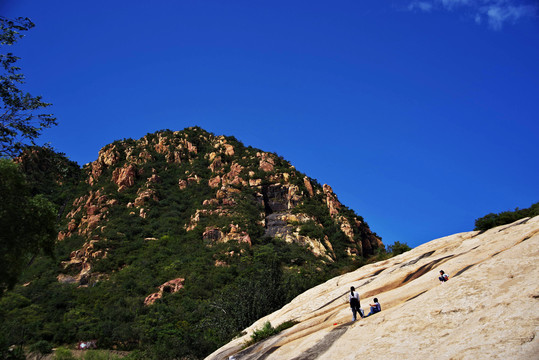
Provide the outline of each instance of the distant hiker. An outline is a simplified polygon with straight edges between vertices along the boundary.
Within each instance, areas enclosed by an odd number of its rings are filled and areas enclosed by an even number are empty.
[[[350,288],[349,301],[350,305],[353,315],[353,320],[351,321],[356,321],[356,313],[359,312],[359,313],[362,318],[364,317],[363,312],[360,307],[360,305],[359,294],[356,292],[354,287],[353,286]]]
[[[440,282],[444,282],[448,281],[449,278],[447,274],[445,274],[443,270],[440,270],[440,276],[439,278]]]
[[[379,303],[377,298],[373,298],[374,304],[370,304],[370,311],[368,315],[366,316],[370,316],[381,311],[381,307]]]

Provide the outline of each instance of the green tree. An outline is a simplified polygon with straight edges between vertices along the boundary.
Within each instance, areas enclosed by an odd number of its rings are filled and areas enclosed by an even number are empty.
[[[17,165],[8,159],[0,159],[0,207],[0,295],[15,284],[19,275],[27,264],[31,256],[42,251],[48,254],[52,254],[56,234],[55,223],[56,212],[52,204],[41,195],[30,196],[29,187]]]
[[[528,217],[533,217],[539,215],[539,202],[532,204],[529,208],[521,209],[517,208],[513,211],[504,211],[497,214],[495,213],[490,213],[482,217],[475,220],[475,226],[474,230],[485,231],[489,229],[497,226],[509,224],[518,220]]]
[[[393,245],[389,245],[388,248],[387,252],[391,254],[391,256],[395,256],[411,250],[411,248],[405,243],[401,243],[398,241],[396,241]]]
[[[27,18],[8,19],[0,16],[0,45],[1,49],[0,60],[0,156],[16,156],[28,142],[33,144],[35,139],[40,135],[43,129],[56,125],[56,119],[50,114],[41,113],[40,109],[50,106],[51,104],[43,102],[41,96],[33,96],[20,88],[25,78],[16,63],[19,58],[12,53],[8,52],[8,48],[24,36],[21,32],[31,29],[35,25]]]
[[[41,359],[48,354],[52,353],[52,346],[48,341],[44,340],[40,340],[30,346],[29,350],[37,356],[35,357],[39,360]]]

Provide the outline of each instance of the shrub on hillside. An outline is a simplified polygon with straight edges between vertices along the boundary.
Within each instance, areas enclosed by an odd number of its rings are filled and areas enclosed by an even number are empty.
[[[490,213],[482,217],[475,220],[475,226],[474,230],[485,231],[491,228],[502,225],[509,224],[520,219],[528,217],[533,217],[539,215],[539,202],[538,202],[525,209],[521,209],[517,208],[513,211],[507,211],[501,212],[497,214],[493,213]]]
[[[31,352],[36,353],[42,355],[44,355],[52,353],[52,344],[49,342],[45,340],[40,340],[30,346],[29,349]]]
[[[395,256],[411,250],[411,248],[405,243],[401,243],[398,241],[396,241],[393,245],[389,245],[388,248],[387,252],[391,254],[391,256]]]
[[[55,351],[53,359],[56,360],[75,360],[75,358],[70,350],[66,348],[62,347],[58,347]]]
[[[247,347],[279,333],[282,331],[291,327],[298,323],[297,321],[290,320],[281,324],[274,328],[269,321],[265,323],[262,328],[255,330],[251,336],[251,339],[245,343],[245,347]]]

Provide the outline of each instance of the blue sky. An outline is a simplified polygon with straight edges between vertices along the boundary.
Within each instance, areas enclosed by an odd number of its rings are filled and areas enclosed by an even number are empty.
[[[0,15],[30,17],[37,25],[13,49],[27,78],[26,89],[54,104],[52,109],[60,125],[45,132],[41,139],[81,164],[94,161],[100,148],[116,139],[137,138],[164,128],[178,130],[195,125],[217,134],[232,135],[246,144],[282,155],[304,173],[332,186],[342,202],[364,217],[387,245],[399,241],[415,246],[435,238],[473,229],[475,219],[488,213],[526,207],[539,200],[539,168],[537,159],[539,139],[539,16],[537,1],[502,0],[318,1],[54,1],[0,1]]]

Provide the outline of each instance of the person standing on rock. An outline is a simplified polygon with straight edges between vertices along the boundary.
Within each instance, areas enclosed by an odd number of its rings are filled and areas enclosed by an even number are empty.
[[[441,283],[448,281],[449,278],[447,274],[445,274],[443,270],[440,270],[440,275],[439,279]]]
[[[349,301],[350,305],[353,315],[353,320],[351,321],[356,321],[357,317],[356,318],[356,313],[359,313],[362,318],[364,317],[363,313],[360,307],[360,305],[359,294],[356,292],[354,287],[353,286],[350,288]]]

